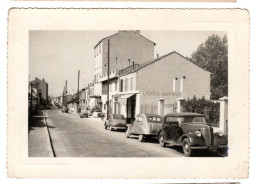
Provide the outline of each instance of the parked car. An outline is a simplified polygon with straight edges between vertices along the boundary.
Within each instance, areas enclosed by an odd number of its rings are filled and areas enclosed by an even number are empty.
[[[40,110],[44,110],[45,108],[45,106],[43,105],[39,105],[38,108]]]
[[[69,108],[64,106],[63,105],[61,109],[63,113],[68,113],[69,112]]]
[[[87,119],[88,115],[88,110],[81,109],[81,111],[79,113],[80,118],[86,117]]]
[[[164,116],[163,121],[162,129],[159,133],[159,142],[161,147],[165,147],[167,143],[168,144],[182,146],[183,152],[186,156],[192,156],[195,149],[216,150],[218,153],[225,154],[227,150],[227,146],[228,142],[227,136],[221,132],[213,133],[213,127],[207,125],[204,117],[202,114],[194,113],[175,113],[173,114],[168,114]]]
[[[162,128],[163,119],[160,115],[152,114],[140,114],[136,116],[136,120],[130,124],[127,125],[127,128],[125,136],[128,138],[132,135],[138,135],[138,140],[141,142],[143,142],[146,136],[147,137],[158,137],[158,134],[159,132]]]
[[[119,114],[110,114],[109,116],[109,120],[105,120],[105,124],[104,122],[105,129],[110,129],[110,131],[115,130],[121,129],[125,130],[126,128],[126,121],[123,115]]]
[[[47,104],[46,107],[46,109],[51,109],[52,108],[52,104]]]

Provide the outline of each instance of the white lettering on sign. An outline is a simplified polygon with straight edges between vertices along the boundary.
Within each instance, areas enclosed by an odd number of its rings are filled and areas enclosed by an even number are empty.
[[[180,95],[180,93],[174,92],[162,92],[148,91],[142,91],[142,94],[145,96],[158,96],[163,97],[172,96],[176,96]]]

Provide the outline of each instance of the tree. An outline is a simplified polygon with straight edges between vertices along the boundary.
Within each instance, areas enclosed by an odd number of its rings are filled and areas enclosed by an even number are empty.
[[[195,96],[191,99],[188,98],[183,104],[183,110],[186,112],[190,112],[199,113],[204,115],[207,123],[212,125],[213,126],[218,126],[219,121],[220,109],[220,104],[217,102],[213,102],[209,100],[206,100],[204,96],[202,98],[198,98]]]
[[[228,40],[226,35],[225,35],[222,40],[218,35],[212,34],[214,35],[209,36],[205,43],[200,44],[197,50],[192,54],[190,58],[188,58],[190,61],[202,68],[212,73],[211,82],[211,99],[215,99],[216,100],[224,96],[228,96]]]

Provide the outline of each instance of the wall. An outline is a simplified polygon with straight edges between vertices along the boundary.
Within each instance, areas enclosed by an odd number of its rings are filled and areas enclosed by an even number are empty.
[[[110,42],[110,70],[119,69],[125,68],[125,67],[129,66],[129,62],[128,59],[130,59],[131,63],[130,62],[131,66],[133,61],[140,64],[154,58],[154,43],[143,37],[133,31],[118,31],[120,32],[116,35],[109,38]],[[104,39],[102,43],[103,43],[102,62],[103,60],[102,74],[108,73],[107,72],[107,66],[104,66],[105,63],[107,63],[108,40],[109,39]],[[117,58],[117,63],[116,60],[116,56]]]
[[[102,87],[100,81],[99,83],[100,77],[102,74],[102,70],[103,64],[102,66],[103,50],[103,43],[101,42],[94,50],[94,59],[95,63],[94,76],[94,91],[95,95],[101,96],[99,95],[101,95],[101,89]]]
[[[133,73],[123,76],[120,77],[118,82],[119,84],[119,92],[127,92],[136,91],[136,73]],[[123,80],[123,91],[121,91],[121,80]],[[126,85],[126,78],[128,82],[127,83],[127,88]],[[132,82],[131,80],[132,78]]]
[[[195,95],[199,97],[205,96],[206,100],[210,98],[210,73],[206,71],[195,65],[176,53],[173,53],[168,56],[164,58],[137,71],[137,88],[140,92],[140,103],[148,105],[157,105],[157,101],[160,97],[165,99],[165,104],[174,104],[177,98],[181,97],[186,98],[191,98]],[[183,75],[185,77],[183,85],[183,92],[180,92],[180,79]],[[173,92],[173,78],[177,77],[178,79],[176,82],[176,90],[177,91]]]

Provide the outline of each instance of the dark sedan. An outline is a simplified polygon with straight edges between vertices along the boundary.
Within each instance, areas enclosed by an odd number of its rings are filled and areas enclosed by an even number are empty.
[[[194,113],[176,113],[172,114],[168,114],[164,116],[164,120],[163,122],[162,129],[159,134],[159,141],[161,146],[165,148],[166,144],[182,146],[184,154],[191,157],[195,149],[214,150],[223,155],[226,153],[227,149],[228,140],[226,135],[221,132],[213,133],[213,127],[206,124],[204,116],[202,114]]]

